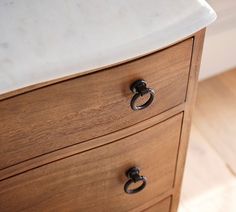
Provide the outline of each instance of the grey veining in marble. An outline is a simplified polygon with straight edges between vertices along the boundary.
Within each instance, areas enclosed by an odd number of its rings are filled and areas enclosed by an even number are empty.
[[[0,0],[0,94],[34,84],[105,66],[145,54],[151,51],[157,50],[181,39],[199,30],[214,21],[216,17],[215,13],[204,0],[118,0],[39,0]]]

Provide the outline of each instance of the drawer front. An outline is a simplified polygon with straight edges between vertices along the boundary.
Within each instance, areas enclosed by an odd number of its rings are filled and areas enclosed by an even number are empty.
[[[59,83],[29,92],[0,102],[0,115],[1,119],[0,126],[0,169],[40,155],[78,143],[122,129],[158,114],[184,102],[186,94],[191,56],[192,46],[192,38],[157,53],[156,53],[131,62],[98,72]],[[148,108],[138,111],[133,111],[130,106],[130,102],[133,94],[130,90],[130,86],[136,79],[143,79],[147,82],[147,86],[156,90],[156,99]]]
[[[125,211],[136,208],[149,201],[172,188],[174,179],[176,162],[182,121],[182,113],[181,113],[159,124],[138,133],[112,143],[51,163],[0,182],[0,211],[16,211],[20,210],[29,211],[49,211],[53,210],[70,211]],[[140,167],[140,175],[147,177],[147,183],[145,188],[141,191],[135,194],[128,194],[124,192],[124,185],[128,180],[124,173],[131,167]],[[138,182],[129,188],[137,187]]]
[[[150,207],[144,210],[143,212],[168,212],[170,211],[171,201],[171,197],[169,197],[165,199],[154,205],[153,205]]]

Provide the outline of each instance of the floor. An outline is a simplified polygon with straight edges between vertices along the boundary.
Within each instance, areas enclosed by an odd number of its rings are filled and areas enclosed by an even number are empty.
[[[236,212],[236,70],[232,70],[224,73],[215,77],[200,82],[196,106],[194,115],[189,147],[183,184],[179,212]]]

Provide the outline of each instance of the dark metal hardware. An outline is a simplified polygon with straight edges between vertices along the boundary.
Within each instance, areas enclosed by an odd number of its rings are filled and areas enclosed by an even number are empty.
[[[144,189],[147,183],[147,178],[143,176],[141,176],[139,175],[140,171],[140,169],[136,167],[132,167],[134,168],[130,168],[126,173],[126,175],[129,179],[130,178],[125,184],[124,187],[124,191],[128,194],[132,194],[137,193]],[[134,184],[140,181],[142,181],[142,184],[138,187],[134,189],[129,189],[129,186],[132,184]]]
[[[147,88],[147,83],[143,80],[137,80],[130,86],[130,90],[135,94],[132,98],[130,104],[132,110],[140,110],[144,109],[150,105],[153,101],[154,100],[155,92],[153,89],[149,88]],[[137,106],[136,104],[136,100],[141,96],[147,95],[148,93],[150,96],[148,100],[142,105]]]

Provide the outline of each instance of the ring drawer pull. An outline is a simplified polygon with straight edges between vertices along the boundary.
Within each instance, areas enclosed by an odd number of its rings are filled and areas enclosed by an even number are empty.
[[[126,175],[129,179],[130,178],[125,184],[124,187],[124,191],[128,194],[132,194],[137,193],[144,189],[147,183],[147,181],[146,177],[142,176],[139,175],[140,171],[139,168],[135,167],[132,167],[134,168],[130,168],[127,172]],[[138,187],[134,189],[129,189],[129,186],[138,182],[139,182],[142,181],[142,184]]]
[[[149,88],[146,87],[147,83],[143,80],[137,80],[131,85],[130,90],[135,94],[132,98],[130,104],[131,107],[133,111],[137,110],[141,110],[146,108],[152,103],[154,99],[155,91],[153,89]],[[150,96],[148,100],[143,104],[138,106],[136,104],[136,100],[141,96],[147,95],[145,94],[149,94]]]

